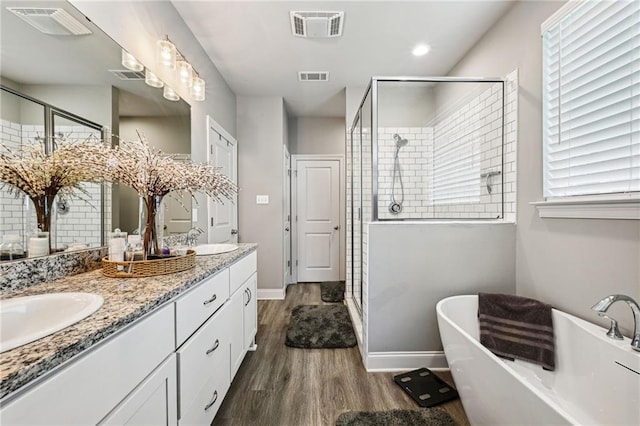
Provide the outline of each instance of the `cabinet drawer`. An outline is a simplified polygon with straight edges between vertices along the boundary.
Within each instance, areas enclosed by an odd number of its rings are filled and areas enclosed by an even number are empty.
[[[211,318],[192,336],[188,340],[178,352],[180,416],[187,414],[183,409],[191,406],[206,385],[213,380],[219,388],[218,392],[220,400],[224,397],[222,384],[230,382],[229,366],[230,352],[230,343],[227,329],[229,321],[227,319],[228,310],[225,306]],[[207,390],[211,397],[215,389],[209,391],[210,385]],[[198,409],[202,409],[208,402],[204,402]],[[201,399],[206,397],[201,395]]]
[[[220,407],[229,388],[229,383],[212,377],[199,392],[178,422],[179,426],[188,425],[200,426],[205,425],[210,425]]]
[[[174,307],[171,303],[122,332],[115,335],[76,361],[71,363],[2,407],[1,416],[3,424],[12,425],[80,425],[97,424],[172,352],[174,347]]]
[[[200,325],[218,309],[229,298],[229,272],[228,268],[220,272],[216,275],[205,280],[188,293],[180,298],[176,302],[176,343],[178,347],[184,343],[190,335],[194,333]]]
[[[257,269],[257,253],[254,251],[234,264],[230,268],[230,294],[233,294]]]

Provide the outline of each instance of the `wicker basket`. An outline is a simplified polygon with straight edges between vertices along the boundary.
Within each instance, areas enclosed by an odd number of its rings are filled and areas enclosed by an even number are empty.
[[[138,278],[175,273],[189,269],[195,266],[196,252],[193,250],[188,250],[186,255],[170,257],[160,259],[141,261],[110,261],[106,256],[102,260],[102,270],[104,276],[118,278]]]

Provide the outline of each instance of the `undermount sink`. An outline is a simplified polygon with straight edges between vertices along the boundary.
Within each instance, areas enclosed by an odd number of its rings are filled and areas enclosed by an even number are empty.
[[[103,305],[103,299],[100,295],[88,293],[69,292],[67,293],[50,293],[38,295],[12,298],[0,300],[0,352],[4,352],[29,343],[56,332],[85,318],[97,311]]]
[[[234,244],[206,244],[193,247],[197,255],[211,255],[225,253],[233,251],[239,248]]]

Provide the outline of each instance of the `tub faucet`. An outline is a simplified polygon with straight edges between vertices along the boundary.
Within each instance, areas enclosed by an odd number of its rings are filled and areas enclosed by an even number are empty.
[[[626,302],[632,311],[634,319],[634,330],[631,345],[632,349],[640,352],[640,307],[636,301],[629,296],[618,294],[606,296],[590,308],[599,314],[598,315],[612,319],[607,316],[605,314],[612,304],[618,301]],[[614,319],[612,322],[612,328],[617,328],[617,324]],[[615,334],[615,330],[610,329],[607,334],[611,333]]]
[[[191,247],[196,245],[199,236],[203,234],[204,232],[201,228],[197,227],[192,227],[187,233],[186,238],[186,242],[187,246]]]

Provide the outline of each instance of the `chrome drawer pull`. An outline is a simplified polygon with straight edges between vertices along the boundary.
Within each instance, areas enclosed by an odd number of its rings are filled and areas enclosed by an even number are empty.
[[[203,302],[203,305],[207,305],[215,301],[217,297],[215,293],[211,298]]]
[[[206,355],[208,355],[216,350],[219,346],[219,341],[217,338],[216,340],[213,347],[212,348],[207,350],[206,353]]]
[[[218,394],[217,390],[216,390],[213,395],[213,399],[210,403],[205,406],[204,410],[206,411],[214,405],[217,400],[218,396]]]

